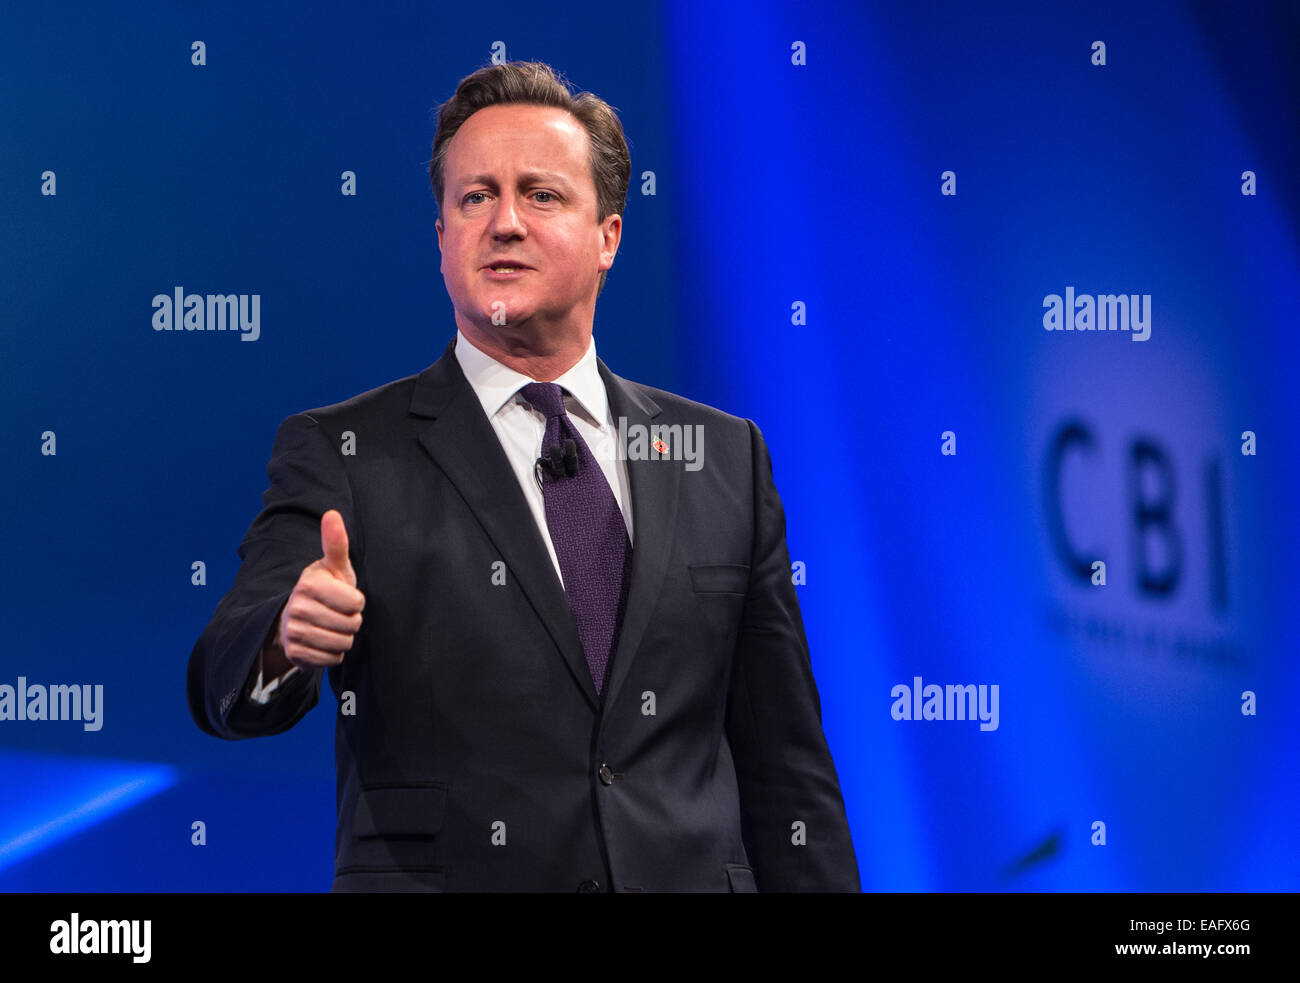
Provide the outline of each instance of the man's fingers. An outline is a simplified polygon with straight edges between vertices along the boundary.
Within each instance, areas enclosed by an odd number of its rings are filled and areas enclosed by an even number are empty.
[[[305,669],[338,665],[343,661],[345,654],[317,649],[295,644],[291,650],[286,650],[285,658],[293,665]]]
[[[349,560],[347,532],[341,514],[332,508],[323,514],[321,522],[321,533],[323,560],[325,566],[335,576],[355,588],[356,578]]]
[[[306,596],[320,602],[328,608],[346,615],[350,615],[361,612],[365,606],[365,595],[354,586],[338,579],[336,575],[328,570],[322,560],[315,571],[310,567],[305,570],[299,581],[299,586]]]
[[[320,628],[342,634],[356,634],[361,627],[362,617],[359,612],[351,613],[328,605],[310,596],[304,594],[295,604],[291,614],[292,619]],[[332,580],[333,587],[347,590],[346,586]],[[326,590],[330,589],[330,584],[323,584]]]
[[[339,655],[350,650],[354,643],[354,634],[335,632],[291,619],[283,630],[284,642],[290,643],[285,646],[286,656],[292,656],[302,649],[315,650],[320,653]]]

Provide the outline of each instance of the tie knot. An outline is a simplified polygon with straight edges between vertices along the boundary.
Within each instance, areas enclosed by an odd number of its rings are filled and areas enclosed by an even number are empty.
[[[564,415],[563,394],[564,390],[558,384],[552,383],[533,382],[522,387],[522,392],[531,405],[544,414],[548,420],[555,417]]]

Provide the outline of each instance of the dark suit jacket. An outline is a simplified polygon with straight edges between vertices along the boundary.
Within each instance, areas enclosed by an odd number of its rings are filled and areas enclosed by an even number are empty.
[[[351,560],[367,604],[353,648],[328,674],[336,699],[337,825],[334,891],[858,891],[859,876],[836,773],[827,747],[784,535],[785,520],[764,441],[754,423],[615,375],[598,359],[616,423],[704,426],[703,468],[687,472],[682,460],[628,460],[635,543],[628,603],[603,700],[596,694],[561,583],[499,440],[453,354],[455,340],[429,368],[341,403],[289,417],[280,425],[267,471],[272,485],[238,552],[243,565],[190,656],[187,690],[191,712],[202,730],[228,740],[278,733],[294,725],[318,700],[322,670],[296,673],[265,708],[244,699],[263,642],[303,568],[321,557],[319,517],[335,507],[346,522]],[[341,453],[346,431],[354,435],[355,454]]]

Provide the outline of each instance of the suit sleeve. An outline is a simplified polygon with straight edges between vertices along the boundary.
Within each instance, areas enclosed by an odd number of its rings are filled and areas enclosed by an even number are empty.
[[[329,508],[339,509],[347,529],[355,569],[360,569],[356,562],[358,538],[353,497],[337,448],[312,417],[300,413],[281,422],[266,470],[271,484],[263,496],[263,508],[247,532],[237,552],[242,562],[230,591],[223,597],[191,654],[187,674],[187,694],[190,711],[200,730],[230,740],[275,734],[289,729],[317,703],[323,670],[301,671],[286,679],[272,701],[260,705],[247,698],[257,674],[259,652],[304,567],[321,558],[320,518]]]
[[[728,694],[727,733],[739,783],[743,837],[760,891],[860,891],[859,873],[836,772],[822,729],[820,703],[794,585],[786,542],[784,511],[774,483],[769,452],[758,428],[748,420],[752,449],[755,529],[749,589],[745,602]],[[801,823],[805,843],[796,845],[796,823]]]

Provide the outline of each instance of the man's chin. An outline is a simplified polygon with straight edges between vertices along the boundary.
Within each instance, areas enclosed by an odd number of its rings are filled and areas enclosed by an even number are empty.
[[[505,330],[526,328],[529,321],[536,313],[533,307],[502,300],[492,302],[478,307],[475,323],[481,330],[489,334],[499,333]]]

